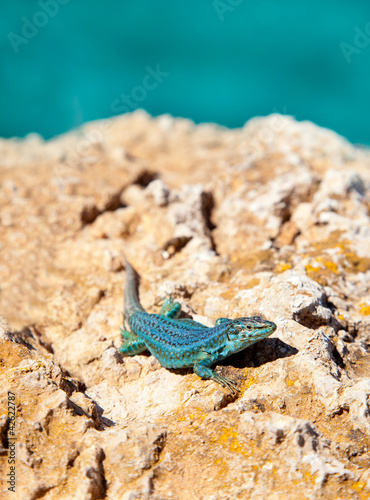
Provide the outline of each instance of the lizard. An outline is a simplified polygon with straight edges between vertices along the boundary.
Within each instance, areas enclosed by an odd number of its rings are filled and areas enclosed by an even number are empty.
[[[204,379],[210,379],[229,389],[232,394],[240,392],[236,384],[230,379],[215,372],[211,367],[217,362],[271,335],[276,329],[276,324],[258,316],[231,319],[222,317],[217,319],[214,327],[208,327],[191,319],[180,319],[181,305],[170,297],[165,299],[159,314],[152,314],[145,311],[140,302],[138,292],[140,278],[138,274],[128,261],[124,258],[126,274],[124,293],[124,320],[121,328],[122,344],[119,349],[120,353],[125,356],[132,356],[148,350],[160,363],[164,367],[172,369],[192,367],[195,374]],[[131,330],[126,329],[126,320],[129,326]]]

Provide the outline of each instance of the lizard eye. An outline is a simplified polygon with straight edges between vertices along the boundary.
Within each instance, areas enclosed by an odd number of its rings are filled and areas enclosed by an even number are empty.
[[[251,324],[247,324],[246,326],[247,330],[251,330],[252,329],[252,325]]]

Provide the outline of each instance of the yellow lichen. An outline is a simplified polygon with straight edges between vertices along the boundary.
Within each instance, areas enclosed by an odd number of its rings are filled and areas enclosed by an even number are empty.
[[[219,466],[218,473],[219,476],[225,476],[229,471],[229,469],[227,463],[224,459],[220,458],[219,458],[215,460],[215,465],[217,465]]]
[[[352,484],[352,488],[359,493],[360,492],[362,491],[365,486],[365,482],[361,481],[356,481]]]
[[[360,309],[360,313],[365,316],[370,315],[370,306],[368,305],[369,304],[363,303],[359,305]]]
[[[322,269],[320,267],[316,267],[311,265],[306,265],[305,267],[307,275],[308,274],[309,276],[309,274],[318,272]]]
[[[282,273],[292,268],[291,264],[285,262],[281,262],[276,266],[275,271],[279,273]]]
[[[244,446],[239,442],[238,437],[238,433],[235,431],[229,428],[224,428],[223,427],[222,432],[219,437],[219,441],[223,446],[227,446],[229,449],[231,451],[239,453],[243,453],[244,451]]]
[[[324,262],[325,267],[329,269],[332,272],[336,274],[339,274],[338,267],[336,263],[328,261]]]
[[[304,472],[304,476],[305,480],[309,482],[313,485],[315,485],[316,481],[315,477],[310,473],[308,472]]]
[[[306,272],[309,277],[318,283],[323,286],[325,286],[328,284],[328,280],[332,275],[333,271],[330,269],[329,265],[323,264],[326,266],[324,267],[320,267],[312,265],[311,266],[310,264],[305,266]]]
[[[248,389],[253,385],[255,381],[253,377],[252,377],[244,384],[243,385],[243,390],[247,390]]]

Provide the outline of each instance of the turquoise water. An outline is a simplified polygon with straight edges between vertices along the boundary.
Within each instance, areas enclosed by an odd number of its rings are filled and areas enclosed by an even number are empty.
[[[165,113],[190,118],[197,122],[214,122],[231,127],[241,127],[250,117],[277,112],[293,115],[299,120],[306,119],[335,130],[353,142],[370,144],[370,4],[368,0],[347,1],[239,0],[190,0],[186,2],[170,0],[38,0],[3,2],[0,24],[0,137],[23,136],[30,132],[37,132],[48,138],[76,127],[87,121],[110,116],[141,107],[154,115]]]

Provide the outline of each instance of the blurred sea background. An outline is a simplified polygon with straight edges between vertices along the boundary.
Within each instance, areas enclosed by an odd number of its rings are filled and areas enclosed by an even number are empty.
[[[319,125],[333,129],[355,143],[370,145],[370,0],[303,0],[298,2],[291,0],[190,0],[186,2],[169,0],[11,0],[0,0],[0,137],[24,136],[34,131],[47,139],[79,126],[85,122],[143,108],[153,115],[168,113],[200,122],[213,122],[230,127],[240,127],[250,118],[275,112],[292,115],[299,120],[311,120]]]

